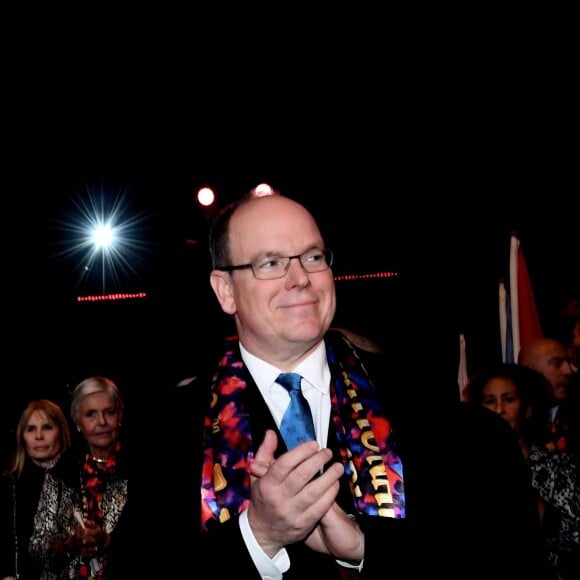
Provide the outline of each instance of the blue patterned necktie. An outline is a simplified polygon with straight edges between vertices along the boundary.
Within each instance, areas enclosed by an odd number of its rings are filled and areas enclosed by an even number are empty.
[[[311,413],[308,403],[301,391],[301,375],[294,373],[281,373],[275,381],[284,387],[289,393],[291,400],[281,422],[280,429],[289,450],[300,444],[311,440],[315,440],[316,436]]]

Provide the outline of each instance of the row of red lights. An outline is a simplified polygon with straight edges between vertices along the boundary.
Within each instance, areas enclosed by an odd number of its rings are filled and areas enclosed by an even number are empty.
[[[77,302],[88,302],[109,301],[133,299],[142,299],[147,297],[147,292],[139,292],[135,293],[118,293],[102,295],[77,296]],[[348,281],[370,279],[388,278],[398,276],[398,272],[379,272],[377,273],[340,275],[335,277],[335,281]]]
[[[358,274],[354,274],[335,276],[335,281],[344,281],[361,280],[368,279],[389,278],[398,276],[398,272],[376,272],[378,273]]]
[[[136,293],[118,293],[102,295],[77,296],[77,302],[89,302],[106,301],[110,301],[132,299],[139,299],[146,298],[147,294],[146,292],[138,292]]]

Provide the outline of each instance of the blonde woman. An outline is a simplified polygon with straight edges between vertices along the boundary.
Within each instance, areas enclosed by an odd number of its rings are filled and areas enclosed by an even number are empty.
[[[40,574],[40,565],[31,559],[28,552],[28,545],[33,529],[33,522],[47,470],[55,466],[64,452],[70,445],[70,430],[65,414],[57,404],[47,399],[32,400],[21,413],[16,430],[16,445],[8,472],[3,475],[0,486],[0,511],[2,515],[0,533],[0,578],[7,580],[18,578],[22,580],[38,578]]]

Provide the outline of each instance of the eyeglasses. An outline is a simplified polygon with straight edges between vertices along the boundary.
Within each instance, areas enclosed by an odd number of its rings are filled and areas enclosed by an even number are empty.
[[[298,259],[306,272],[310,273],[314,273],[326,270],[332,266],[333,258],[333,252],[328,249],[312,249],[299,255],[289,256],[282,256],[272,255],[259,257],[250,263],[239,265],[216,267],[217,270],[229,272],[236,270],[251,269],[256,279],[263,280],[270,280],[284,277],[288,270],[292,259]]]

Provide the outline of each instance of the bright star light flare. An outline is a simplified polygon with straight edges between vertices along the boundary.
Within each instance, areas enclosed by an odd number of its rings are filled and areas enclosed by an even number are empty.
[[[130,206],[130,197],[127,189],[121,189],[111,192],[101,185],[96,191],[87,185],[84,193],[78,193],[71,198],[72,208],[56,220],[58,229],[62,232],[62,238],[56,242],[58,249],[53,257],[60,260],[74,261],[73,267],[78,276],[76,283],[77,290],[84,285],[96,284],[95,288],[103,293],[122,290],[124,285],[132,285],[132,281],[140,278],[140,266],[144,265],[151,248],[151,242],[145,237],[150,215],[143,211],[135,213]]]

